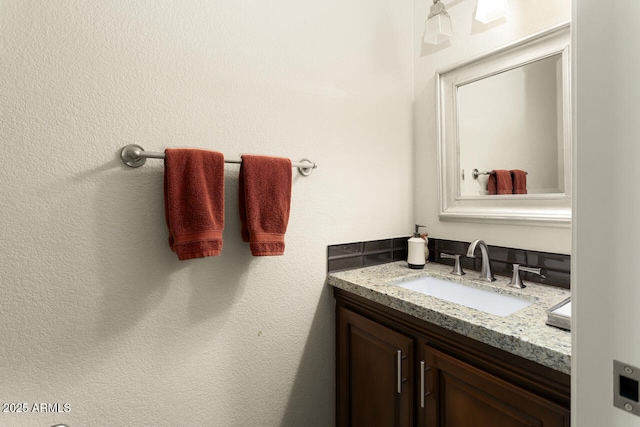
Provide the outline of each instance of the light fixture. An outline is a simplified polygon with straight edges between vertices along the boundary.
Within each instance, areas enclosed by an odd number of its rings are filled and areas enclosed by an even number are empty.
[[[509,6],[507,0],[478,0],[477,5],[475,19],[480,22],[486,24],[493,21],[505,17],[509,10]]]
[[[438,0],[433,0],[433,4],[430,8],[430,12],[425,25],[425,31],[424,42],[430,44],[436,45],[446,40],[453,35],[453,31],[450,17],[446,10],[444,5]]]

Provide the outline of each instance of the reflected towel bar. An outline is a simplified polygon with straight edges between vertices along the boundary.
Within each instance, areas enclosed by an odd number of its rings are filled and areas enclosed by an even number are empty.
[[[481,172],[477,170],[479,169],[473,169],[472,173],[473,179],[479,179],[477,178],[481,175],[489,175],[493,174],[493,171],[483,171]],[[526,172],[524,173],[528,175],[528,172],[524,171]]]
[[[160,159],[164,159],[166,155],[162,152],[148,152],[138,145],[134,144],[131,144],[124,147],[121,151],[121,159],[128,167],[136,168],[145,164],[147,158]],[[313,170],[317,168],[317,164],[307,159],[302,159],[297,163],[292,163],[292,167],[297,168],[300,174],[304,176],[309,176]],[[242,160],[225,160],[225,163],[241,164]]]

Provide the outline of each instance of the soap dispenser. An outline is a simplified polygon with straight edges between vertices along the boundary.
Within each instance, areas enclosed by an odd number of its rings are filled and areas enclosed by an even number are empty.
[[[424,268],[426,262],[425,253],[425,247],[426,241],[420,237],[419,227],[426,227],[422,225],[415,224],[415,231],[412,237],[408,241],[408,256],[407,260],[409,268],[416,269],[420,269]]]

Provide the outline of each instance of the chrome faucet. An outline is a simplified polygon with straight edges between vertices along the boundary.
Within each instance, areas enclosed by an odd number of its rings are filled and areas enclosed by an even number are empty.
[[[481,251],[482,259],[482,265],[481,270],[480,279],[485,281],[492,282],[496,280],[493,275],[491,270],[489,253],[488,252],[488,248],[486,244],[483,240],[478,239],[472,242],[469,246],[466,256],[471,258],[475,258],[475,248],[479,245]]]

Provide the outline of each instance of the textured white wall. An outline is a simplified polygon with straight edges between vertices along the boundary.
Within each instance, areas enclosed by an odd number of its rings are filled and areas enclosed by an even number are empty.
[[[509,0],[510,12],[507,19],[484,25],[474,20],[476,2],[458,0],[444,1],[453,23],[455,35],[447,42],[437,46],[426,45],[422,41],[424,34],[424,22],[428,14],[429,2],[418,0],[414,3],[414,26],[415,72],[414,83],[415,103],[414,114],[415,166],[414,186],[415,221],[426,225],[430,236],[454,240],[471,241],[477,238],[483,238],[488,244],[568,254],[571,252],[571,230],[567,228],[534,227],[453,222],[440,222],[438,215],[438,189],[435,72],[439,70],[557,25],[571,19],[571,0]]]
[[[1,103],[0,222],[0,370],[2,402],[69,403],[70,413],[0,413],[0,425],[41,426],[61,422],[76,426],[331,426],[334,418],[334,349],[333,298],[324,281],[326,244],[409,234],[413,220],[412,189],[413,5],[388,0],[235,2],[130,0],[95,2],[51,0],[39,2],[7,0],[0,2],[0,97]],[[117,158],[121,146],[136,142],[152,152],[169,147],[201,147],[220,151],[230,158],[252,153],[314,159],[320,166],[309,178],[294,177],[292,209],[284,257],[254,258],[240,238],[237,210],[237,166],[227,166],[224,247],[222,257],[179,262],[167,246],[162,200],[162,161],[150,160],[142,169],[129,169]]]
[[[640,2],[612,2],[602,9],[602,2],[594,0],[578,0],[574,5],[575,32],[573,40],[575,48],[574,90],[576,111],[574,126],[577,150],[574,157],[576,168],[575,180],[574,227],[572,282],[574,315],[572,332],[574,357],[572,366],[573,392],[572,425],[576,427],[640,427],[640,417],[613,407],[613,359],[640,367],[640,344],[636,328],[640,321],[640,288],[634,273],[638,262],[638,242],[640,238],[640,189],[637,184],[640,180],[640,145],[637,141],[640,137],[640,57],[632,47],[640,45],[640,29],[638,22]]]

